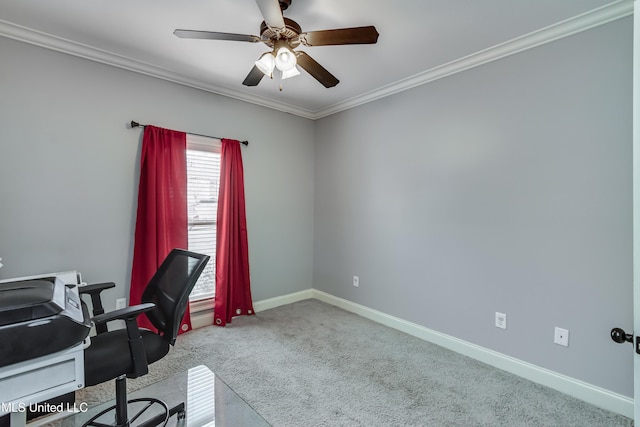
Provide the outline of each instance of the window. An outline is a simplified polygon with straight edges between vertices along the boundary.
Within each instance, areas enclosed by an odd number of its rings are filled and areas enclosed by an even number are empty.
[[[220,140],[187,134],[187,183],[188,227],[188,249],[192,251],[205,254],[211,257],[208,263],[195,286],[190,296],[191,302],[215,297],[215,291],[216,222],[220,169]]]

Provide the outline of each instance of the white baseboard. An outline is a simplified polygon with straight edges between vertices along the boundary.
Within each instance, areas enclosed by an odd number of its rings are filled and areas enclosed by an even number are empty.
[[[214,307],[214,298],[207,298],[207,299],[190,302],[191,323],[192,329],[196,329],[202,327],[213,325],[214,321],[213,311]]]
[[[313,298],[313,292],[312,288],[307,290],[301,291],[281,296],[258,301],[253,303],[253,306],[256,313],[262,311],[281,306],[304,300]]]
[[[214,316],[213,311],[214,301],[212,298],[202,301],[191,302],[191,323],[193,329],[214,325]],[[312,289],[301,291],[286,295],[253,302],[253,308],[256,313],[262,311],[277,307],[312,298]]]
[[[633,399],[605,389],[491,350],[407,321],[315,289],[309,289],[303,291],[255,302],[254,307],[256,312],[269,309],[307,299],[313,298],[362,316],[371,320],[451,350],[521,377],[556,390],[596,406],[633,419],[634,415],[634,403]]]
[[[192,314],[191,317],[191,323],[192,329],[197,329],[203,327],[210,326],[214,324],[214,320],[213,311],[209,311],[204,313]]]

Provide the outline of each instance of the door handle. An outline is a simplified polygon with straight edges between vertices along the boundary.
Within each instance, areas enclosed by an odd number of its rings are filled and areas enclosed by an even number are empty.
[[[613,328],[611,331],[611,336],[612,340],[618,343],[631,342],[633,342],[633,334],[627,334],[623,329],[619,328]]]
[[[619,328],[613,328],[610,334],[613,341],[620,343],[629,342],[633,344],[634,340],[633,334],[626,333],[623,329]],[[637,354],[640,354],[640,337],[635,337],[635,350]]]

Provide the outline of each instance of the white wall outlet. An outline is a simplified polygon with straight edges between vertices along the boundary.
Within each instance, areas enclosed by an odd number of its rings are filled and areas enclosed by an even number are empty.
[[[503,313],[496,312],[495,315],[495,325],[497,328],[506,329],[507,327],[507,315]]]
[[[569,338],[569,331],[566,329],[555,327],[554,342],[555,343],[564,346],[568,346]]]
[[[353,278],[353,286],[355,287],[359,287],[359,277],[354,275]]]
[[[127,306],[127,299],[125,298],[118,298],[120,299],[116,299],[116,309],[120,309],[128,307]]]

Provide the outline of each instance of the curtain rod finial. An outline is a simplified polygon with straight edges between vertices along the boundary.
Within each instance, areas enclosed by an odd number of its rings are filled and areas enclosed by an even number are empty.
[[[130,123],[131,128],[139,127],[141,125],[137,122],[132,120]]]

